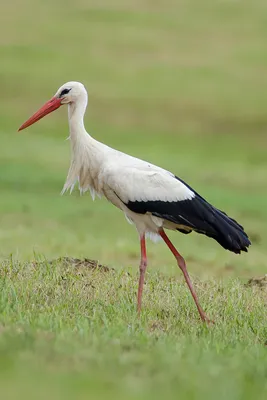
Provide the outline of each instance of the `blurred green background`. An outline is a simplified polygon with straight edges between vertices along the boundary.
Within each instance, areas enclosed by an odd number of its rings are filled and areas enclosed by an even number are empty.
[[[1,93],[0,202],[0,256],[3,260],[12,253],[14,258],[30,260],[35,252],[50,258],[64,255],[95,258],[112,265],[137,264],[139,257],[138,239],[135,230],[129,226],[120,212],[104,201],[93,202],[88,194],[81,198],[77,192],[71,196],[59,197],[69,164],[67,109],[62,109],[25,131],[17,134],[17,128],[66,81],[77,80],[84,83],[89,93],[89,107],[86,117],[86,129],[97,139],[111,146],[169,169],[185,180],[211,202],[242,222],[254,243],[248,255],[239,257],[223,251],[214,241],[195,235],[171,235],[183,255],[191,257],[191,271],[200,275],[246,275],[264,271],[266,264],[267,213],[266,208],[266,154],[267,54],[266,50],[267,30],[267,4],[265,0],[247,1],[124,1],[68,1],[14,0],[1,3],[0,68]],[[150,262],[155,267],[162,267],[173,261],[164,246],[149,246]]]
[[[266,294],[245,289],[240,282],[228,278],[239,277],[242,281],[266,272],[267,240],[266,132],[267,122],[267,0],[139,0],[133,1],[111,0],[2,0],[0,16],[0,80],[1,96],[0,119],[0,236],[1,281],[0,312],[0,375],[3,398],[60,398],[76,398],[80,388],[80,398],[94,397],[135,398],[176,398],[179,391],[183,399],[263,399],[266,376],[265,326]],[[237,256],[223,250],[216,242],[197,234],[186,236],[171,232],[171,238],[187,260],[190,273],[202,279],[215,279],[214,283],[199,283],[198,288],[204,307],[219,323],[212,331],[200,326],[194,305],[183,285],[177,282],[181,275],[171,255],[162,243],[148,246],[149,278],[146,287],[142,324],[135,320],[135,297],[139,256],[138,236],[134,228],[128,225],[122,213],[104,200],[93,202],[88,193],[81,198],[77,190],[72,196],[60,196],[69,165],[67,109],[62,108],[23,132],[17,133],[18,127],[57,91],[60,85],[69,80],[77,80],[84,83],[89,93],[89,105],[85,123],[88,131],[97,139],[111,146],[169,169],[193,186],[202,196],[243,224],[253,243],[248,254]],[[87,269],[79,271],[59,265],[55,267],[23,263],[38,257],[49,260],[63,256],[98,259],[102,263],[115,267],[117,274],[93,277]],[[224,290],[218,278],[230,285]],[[124,268],[133,274],[123,275]]]

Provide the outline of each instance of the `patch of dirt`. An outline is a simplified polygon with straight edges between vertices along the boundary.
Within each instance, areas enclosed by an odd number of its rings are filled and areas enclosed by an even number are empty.
[[[267,290],[267,274],[265,274],[265,275],[261,277],[257,277],[249,279],[249,281],[244,285],[247,287],[251,287],[255,286],[260,288],[265,289]]]
[[[93,270],[98,269],[104,272],[109,272],[110,269],[115,270],[113,269],[101,264],[96,260],[92,260],[87,258],[81,259],[74,258],[68,257],[60,257],[60,258],[49,261],[49,264],[59,263],[63,264],[67,266],[71,266],[79,268],[82,267],[93,269]]]

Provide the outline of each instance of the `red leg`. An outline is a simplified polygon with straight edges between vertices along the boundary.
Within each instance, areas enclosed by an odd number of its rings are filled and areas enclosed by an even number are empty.
[[[141,311],[142,296],[144,281],[147,264],[146,248],[145,235],[142,235],[140,238],[141,255],[140,268],[140,273],[138,290],[137,309],[139,316]]]
[[[193,297],[195,303],[199,312],[201,318],[203,322],[211,322],[205,313],[200,305],[195,291],[188,273],[187,270],[185,261],[178,251],[176,249],[165,233],[162,229],[159,233],[162,238],[165,242],[173,254],[177,261],[179,267],[182,271],[185,278],[186,282]]]

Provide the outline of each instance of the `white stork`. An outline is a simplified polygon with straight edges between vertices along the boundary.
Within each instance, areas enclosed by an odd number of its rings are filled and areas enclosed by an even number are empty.
[[[140,314],[144,279],[147,265],[146,246],[146,234],[153,234],[162,238],[173,254],[184,276],[203,322],[209,322],[209,320],[201,307],[187,271],[185,261],[166,235],[165,229],[175,230],[187,234],[193,231],[203,234],[216,240],[223,248],[238,254],[242,251],[247,251],[247,247],[251,244],[242,226],[223,212],[214,207],[183,181],[172,173],[164,169],[111,148],[95,140],[85,129],[83,120],[88,101],[87,92],[83,84],[78,82],[68,82],[59,88],[55,95],[18,129],[24,129],[58,108],[62,105],[68,104],[68,113],[72,158],[67,178],[62,193],[68,190],[72,191],[74,185],[78,181],[80,192],[85,192],[89,189],[93,199],[96,193],[99,197],[105,196],[107,200],[123,211],[128,221],[134,223],[139,234],[141,251],[140,272],[137,302],[137,309]]]

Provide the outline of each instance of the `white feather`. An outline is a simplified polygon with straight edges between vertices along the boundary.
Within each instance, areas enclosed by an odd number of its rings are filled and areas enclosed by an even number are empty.
[[[146,232],[145,236],[153,242],[156,243],[160,242],[162,239],[157,233],[151,232]]]
[[[115,191],[115,192],[124,203],[138,201],[162,201],[171,202],[175,201],[188,200],[192,199],[196,195],[187,186],[180,181],[170,172],[159,168],[150,164],[149,171],[144,162],[144,169],[142,165],[134,166],[122,165],[120,168],[117,166],[110,167],[106,174],[106,184]]]
[[[89,186],[90,193],[93,200],[94,202],[95,198],[95,191],[93,187]]]
[[[128,223],[132,225],[133,224],[133,220],[125,213],[125,217]]]

